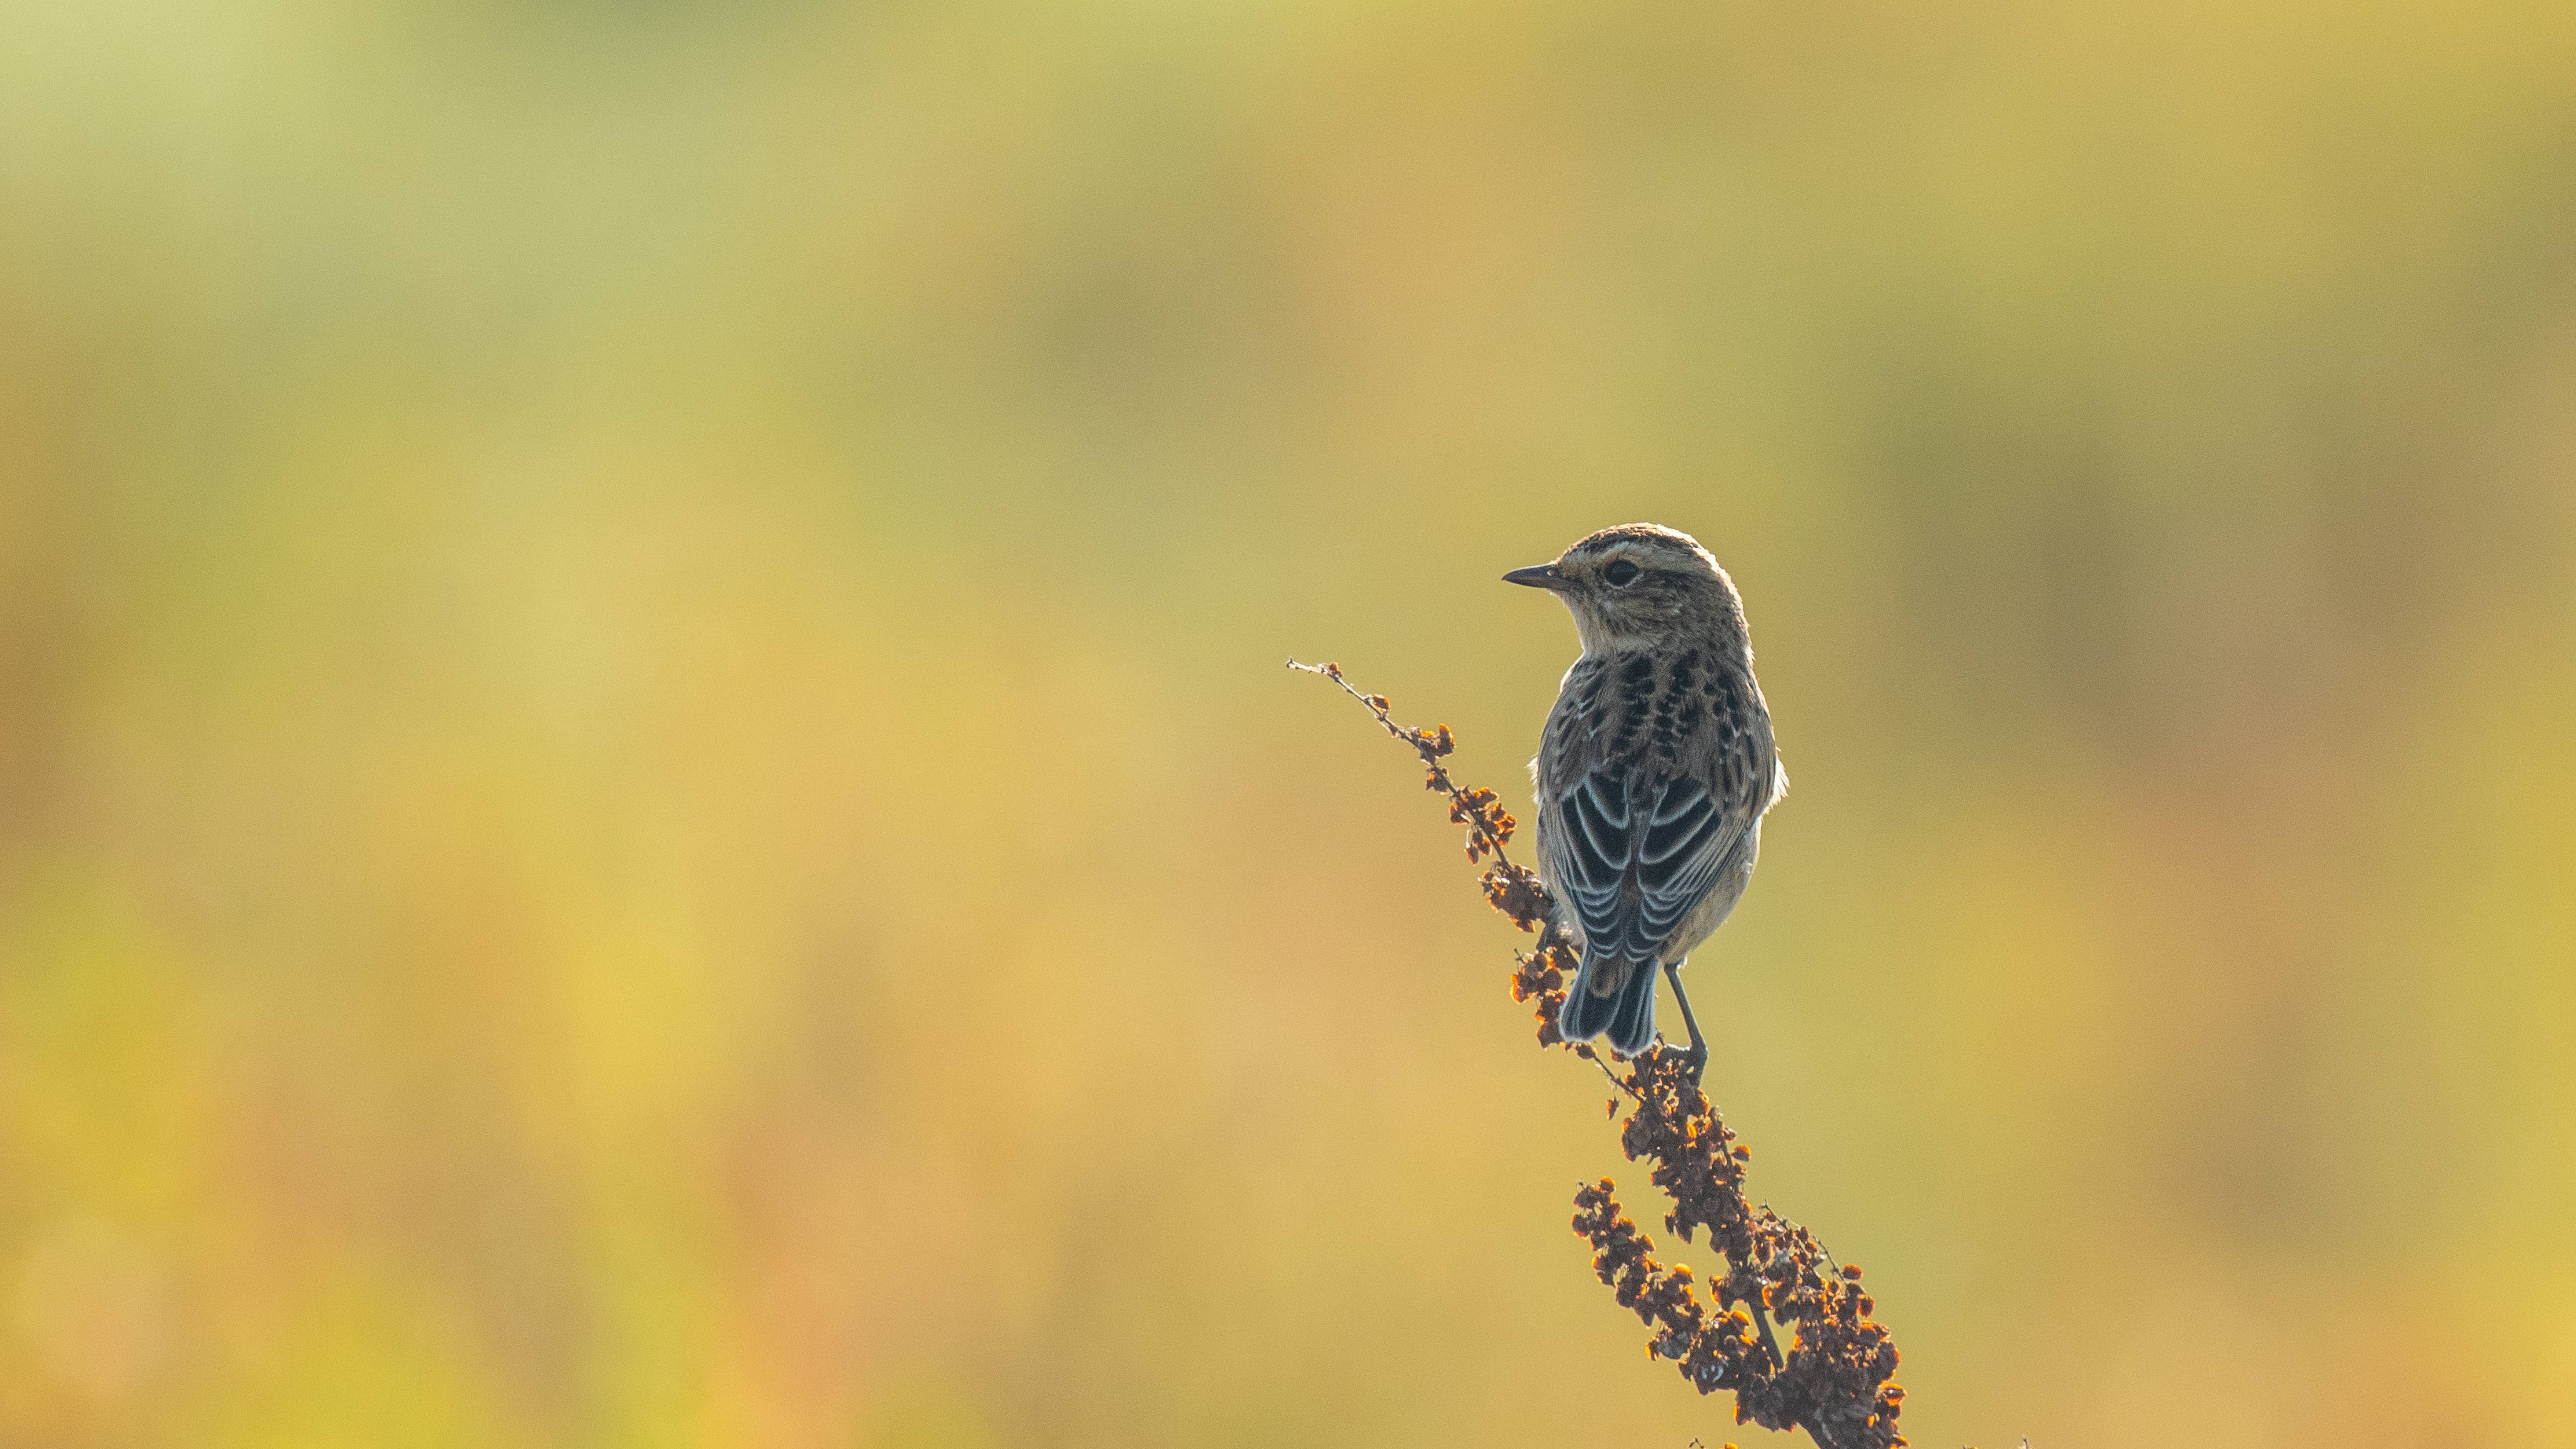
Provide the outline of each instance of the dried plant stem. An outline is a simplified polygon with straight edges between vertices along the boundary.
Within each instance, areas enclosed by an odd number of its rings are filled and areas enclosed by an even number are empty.
[[[1457,745],[1447,725],[1415,729],[1392,719],[1386,698],[1354,688],[1335,664],[1308,665],[1289,660],[1288,668],[1324,676],[1364,705],[1387,732],[1414,749],[1426,768],[1426,788],[1448,795],[1451,821],[1466,826],[1469,861],[1493,858],[1480,883],[1493,907],[1538,938],[1535,950],[1518,957],[1511,987],[1515,1001],[1534,1003],[1540,1046],[1565,1045],[1595,1064],[1632,1105],[1621,1131],[1625,1156],[1652,1164],[1649,1180],[1673,1202],[1664,1225],[1687,1242],[1703,1229],[1725,1261],[1725,1273],[1710,1280],[1713,1304],[1698,1298],[1690,1268],[1658,1264],[1651,1241],[1619,1210],[1609,1178],[1578,1189],[1573,1227],[1593,1245],[1595,1273],[1651,1329],[1650,1354],[1671,1360],[1702,1394],[1731,1389],[1738,1419],[1776,1430],[1805,1429],[1822,1449],[1899,1449],[1907,1443],[1896,1428],[1904,1392],[1890,1379],[1899,1357],[1886,1329],[1868,1318],[1874,1307],[1857,1266],[1837,1265],[1807,1229],[1747,1200],[1742,1189],[1750,1150],[1738,1144],[1678,1052],[1659,1047],[1628,1063],[1624,1078],[1590,1044],[1565,1043],[1556,1026],[1576,954],[1556,926],[1555,906],[1536,872],[1512,862],[1505,851],[1517,824],[1492,791],[1459,786],[1442,763]],[[1785,1354],[1773,1329],[1774,1317],[1793,1334]]]
[[[1292,659],[1286,662],[1289,669],[1323,675],[1365,706],[1389,734],[1415,748],[1429,772],[1428,787],[1445,792],[1452,801],[1454,820],[1469,826],[1473,838],[1500,863],[1509,864],[1503,848],[1517,822],[1498,808],[1491,790],[1468,791],[1457,785],[1438,761],[1454,749],[1454,739],[1445,724],[1426,731],[1407,728],[1390,718],[1386,696],[1365,694],[1350,684],[1334,662],[1308,666]],[[1472,861],[1480,854],[1472,842],[1468,853]]]

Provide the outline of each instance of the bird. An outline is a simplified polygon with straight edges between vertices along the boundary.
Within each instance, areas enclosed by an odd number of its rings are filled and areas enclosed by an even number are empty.
[[[1758,855],[1762,817],[1788,789],[1764,696],[1758,684],[1741,597],[1716,558],[1689,535],[1654,523],[1608,527],[1577,541],[1552,562],[1508,572],[1503,581],[1550,591],[1572,612],[1582,652],[1563,677],[1532,766],[1539,873],[1558,909],[1555,923],[1581,952],[1577,975],[1559,1015],[1559,1032],[1572,1043],[1602,1038],[1622,1057],[1639,1057],[1656,1041],[1656,975],[1669,979],[1692,1042],[1684,1064],[1695,1083],[1705,1068],[1709,1050],[1679,980],[1684,960],[1725,921],[1748,885]]]

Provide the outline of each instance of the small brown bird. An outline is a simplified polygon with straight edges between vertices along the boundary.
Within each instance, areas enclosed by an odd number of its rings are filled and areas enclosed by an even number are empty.
[[[1757,680],[1740,597],[1712,555],[1688,535],[1648,523],[1604,529],[1572,545],[1555,562],[1507,573],[1505,581],[1554,591],[1573,613],[1583,652],[1564,677],[1533,764],[1539,870],[1582,957],[1559,1021],[1563,1036],[1577,1042],[1603,1036],[1620,1055],[1638,1056],[1654,1041],[1657,968],[1669,978],[1690,1034],[1694,1079],[1708,1052],[1677,975],[1687,956],[1724,921],[1748,884],[1758,853],[1761,817],[1788,787]]]

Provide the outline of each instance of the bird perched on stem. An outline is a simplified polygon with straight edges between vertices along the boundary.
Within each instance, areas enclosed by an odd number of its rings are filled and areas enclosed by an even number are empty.
[[[1724,921],[1748,884],[1758,852],[1761,817],[1786,789],[1737,591],[1714,557],[1687,534],[1650,524],[1632,524],[1594,532],[1550,563],[1506,573],[1504,581],[1548,589],[1568,605],[1583,651],[1564,677],[1533,761],[1539,870],[1552,896],[1569,907],[1559,920],[1581,951],[1579,972],[1559,1018],[1562,1035],[1577,1042],[1603,1037],[1622,1056],[1640,1056],[1654,1040],[1657,970],[1669,979],[1690,1035],[1693,1078],[1704,1068],[1708,1050],[1677,975],[1687,956]]]

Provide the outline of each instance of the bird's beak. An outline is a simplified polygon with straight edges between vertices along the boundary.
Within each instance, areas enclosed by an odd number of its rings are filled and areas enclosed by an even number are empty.
[[[1502,576],[1502,581],[1527,586],[1554,590],[1562,588],[1566,581],[1554,563],[1516,569]]]

